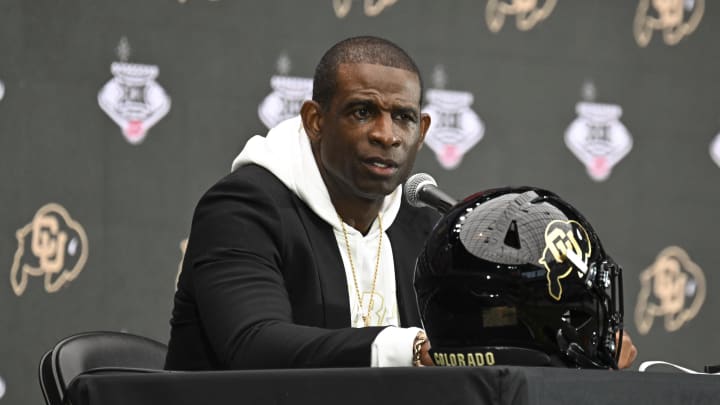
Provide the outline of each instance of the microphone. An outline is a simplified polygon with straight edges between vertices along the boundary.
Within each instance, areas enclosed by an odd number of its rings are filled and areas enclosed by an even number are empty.
[[[407,200],[410,205],[416,207],[431,207],[443,214],[447,212],[453,206],[458,202],[438,188],[436,182],[433,177],[425,173],[418,173],[411,176],[406,182],[404,188],[404,193]]]

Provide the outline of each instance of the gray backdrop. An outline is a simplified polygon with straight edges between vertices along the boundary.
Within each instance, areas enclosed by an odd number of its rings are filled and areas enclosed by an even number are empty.
[[[503,185],[535,185],[553,190],[578,207],[594,225],[609,252],[625,268],[626,325],[640,351],[639,361],[661,359],[695,368],[720,363],[715,267],[719,256],[714,228],[720,219],[719,168],[711,148],[720,129],[719,49],[720,11],[715,1],[678,1],[681,20],[670,19],[647,0],[541,0],[527,13],[512,7],[513,0],[369,0],[260,1],[202,0],[110,1],[0,0],[0,275],[0,374],[0,404],[41,403],[36,364],[43,353],[64,336],[87,330],[122,330],[167,341],[175,278],[194,207],[202,192],[229,171],[230,163],[250,136],[267,131],[265,123],[291,114],[307,92],[316,62],[330,45],[350,35],[371,34],[393,39],[417,59],[428,88],[436,92],[427,99],[436,124],[415,168],[432,174],[447,192],[459,198],[485,188]],[[595,169],[591,174],[576,153]]]

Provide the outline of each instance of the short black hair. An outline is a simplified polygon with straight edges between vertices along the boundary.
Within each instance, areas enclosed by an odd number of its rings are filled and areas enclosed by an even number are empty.
[[[390,41],[382,38],[371,36],[359,36],[349,38],[341,41],[332,46],[322,57],[316,68],[313,80],[313,90],[312,99],[318,103],[324,109],[329,108],[330,102],[335,93],[337,85],[337,72],[339,64],[352,64],[367,63],[402,69],[415,73],[418,78],[420,86],[420,97],[419,104],[422,105],[424,88],[422,79],[419,69],[413,60],[402,48]]]

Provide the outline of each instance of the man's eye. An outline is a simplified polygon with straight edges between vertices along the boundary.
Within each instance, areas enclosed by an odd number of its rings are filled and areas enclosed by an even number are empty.
[[[368,108],[363,107],[355,110],[354,114],[359,118],[367,118],[370,114],[370,112]]]
[[[416,119],[414,115],[413,114],[405,113],[401,113],[396,115],[396,119],[398,119],[405,122],[416,122]]]

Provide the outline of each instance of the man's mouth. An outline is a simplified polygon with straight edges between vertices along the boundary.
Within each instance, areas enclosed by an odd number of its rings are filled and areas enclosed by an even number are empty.
[[[372,173],[382,176],[389,176],[394,174],[398,169],[398,163],[392,160],[379,158],[372,158],[364,160],[365,165],[369,168]]]
[[[384,162],[372,162],[371,164],[377,167],[383,168],[387,168],[392,166],[391,165],[383,163]]]

